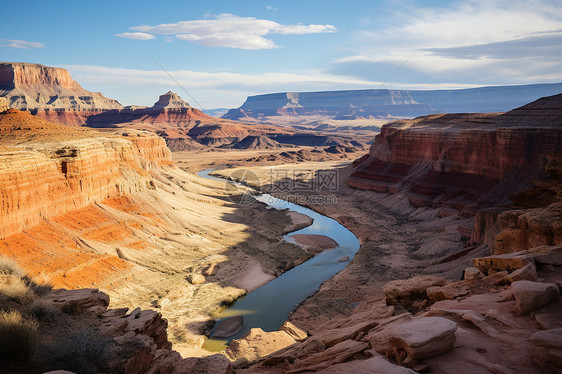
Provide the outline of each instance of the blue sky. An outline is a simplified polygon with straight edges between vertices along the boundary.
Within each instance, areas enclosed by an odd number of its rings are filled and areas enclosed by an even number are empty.
[[[161,93],[172,90],[198,108],[239,107],[248,95],[275,92],[378,88],[389,79],[384,88],[417,89],[458,88],[490,85],[562,82],[562,0],[507,1],[503,0],[441,1],[373,1],[353,0],[339,1],[293,0],[189,1],[44,1],[29,0],[2,4],[3,19],[0,25],[0,60],[31,62],[67,68],[75,79],[86,89],[100,92],[125,104],[152,105]],[[189,98],[184,89],[197,101]],[[407,62],[397,73],[397,68]]]

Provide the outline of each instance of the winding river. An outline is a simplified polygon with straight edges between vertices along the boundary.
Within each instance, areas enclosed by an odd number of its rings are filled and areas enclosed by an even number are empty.
[[[244,328],[238,333],[227,339],[208,339],[204,348],[213,351],[220,351],[233,339],[239,338],[246,334],[251,328],[259,327],[265,331],[275,331],[284,323],[293,309],[316,291],[322,282],[332,277],[347,266],[347,262],[339,262],[340,257],[347,256],[351,260],[359,249],[360,243],[357,237],[337,221],[305,207],[280,199],[268,194],[262,194],[254,197],[258,200],[275,209],[282,210],[286,209],[307,215],[313,219],[312,225],[285,235],[284,240],[295,243],[291,236],[297,234],[306,234],[323,235],[331,238],[339,244],[335,249],[323,251],[307,261],[295,267],[238,300],[229,308],[220,313],[217,319],[217,325],[226,318],[242,315],[244,319]],[[237,183],[209,175],[212,169],[208,169],[196,173],[201,177],[226,183]]]

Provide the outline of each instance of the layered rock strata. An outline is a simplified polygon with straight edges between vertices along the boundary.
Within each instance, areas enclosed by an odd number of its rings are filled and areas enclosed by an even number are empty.
[[[81,134],[72,139],[50,143],[47,136],[33,146],[33,151],[16,146],[5,152],[0,152],[0,172],[1,210],[0,237],[5,237],[36,225],[42,221],[73,210],[82,208],[94,202],[148,189],[149,183],[148,173],[154,165],[171,164],[171,156],[163,139],[151,133],[128,130],[117,134],[99,133],[92,137],[86,137]],[[31,115],[24,112],[14,112],[0,117],[0,137],[5,147],[10,141],[11,136],[26,129],[9,131],[8,126],[13,117],[24,117],[21,121],[31,120]],[[46,123],[49,132],[68,131],[66,128]],[[131,173],[138,176],[131,179]]]
[[[487,243],[505,252],[503,248],[516,246],[515,242],[525,240],[529,243],[513,249],[518,250],[538,245],[552,245],[560,243],[559,222],[560,208],[556,205],[562,160],[562,95],[555,95],[534,102],[506,113],[433,115],[385,125],[371,147],[369,155],[356,161],[354,171],[346,182],[350,187],[378,192],[403,193],[411,204],[417,207],[451,207],[461,212],[461,216],[468,217],[476,216],[474,230],[465,234],[477,243]],[[532,211],[503,212],[506,205],[541,209],[541,219],[537,219]],[[497,233],[507,229],[521,237],[506,243],[511,235]],[[496,224],[494,235],[490,228]],[[498,238],[496,244],[492,244],[494,238]],[[550,206],[547,211],[542,209],[546,206]]]

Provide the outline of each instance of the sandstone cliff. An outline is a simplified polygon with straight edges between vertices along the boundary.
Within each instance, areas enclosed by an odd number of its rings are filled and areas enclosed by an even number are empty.
[[[505,233],[496,237],[509,243],[492,243],[499,231],[510,229],[521,237],[525,230],[539,232],[544,229],[529,229],[533,224],[523,222],[525,215],[517,212],[518,219],[502,214],[497,222],[498,214],[510,207],[542,208],[556,201],[562,161],[562,94],[541,99],[506,113],[433,115],[385,125],[371,147],[369,155],[355,162],[356,167],[347,182],[350,187],[380,192],[401,193],[415,206],[450,207],[459,210],[464,217],[476,216],[473,233],[464,233],[478,243],[487,243],[493,248],[508,247],[514,250],[522,247],[514,244]],[[537,234],[540,238],[530,239],[525,248],[532,244],[560,244],[558,228],[553,232],[549,228],[546,240],[544,232]],[[556,219],[560,213],[552,213],[544,220],[547,228],[549,219]],[[526,195],[523,191],[533,187],[534,192]],[[536,235],[529,233],[526,238]]]
[[[271,212],[261,205],[234,207],[227,197],[236,191],[225,190],[224,183],[203,180],[172,165],[169,151],[163,139],[150,132],[128,129],[110,129],[72,128],[42,120],[26,112],[11,109],[0,116],[0,254],[17,262],[29,276],[48,279],[51,285],[70,289],[92,287],[99,288],[110,295],[114,306],[134,308],[157,308],[169,322],[171,339],[177,348],[200,349],[210,316],[224,305],[259,285],[259,279],[270,279],[272,275],[305,261],[310,255],[299,247],[285,242],[272,243],[269,236],[281,238],[290,222],[284,211]],[[201,275],[209,265],[216,270],[211,274]]]
[[[186,102],[177,94],[171,91],[161,95],[152,107],[132,106],[124,107],[115,100],[104,97],[101,93],[89,92],[74,81],[67,70],[38,64],[0,62],[0,96],[6,99],[12,108],[25,110],[42,119],[75,127],[86,126],[96,128],[127,128],[151,131],[164,138],[171,151],[181,151],[202,149],[206,147],[232,146],[248,136],[263,136],[292,135],[296,131],[286,127],[258,124],[250,125],[230,120],[212,117],[193,107]],[[291,144],[296,144],[290,136],[286,141]]]
[[[79,117],[81,112],[97,112],[109,109],[117,109],[123,107],[115,100],[107,98],[98,92],[91,92],[84,89],[72,79],[68,71],[61,68],[49,67],[38,64],[2,62],[0,66],[0,95],[8,99],[12,108],[28,110],[51,119],[62,115],[62,112],[70,112]]]
[[[97,201],[143,190],[148,188],[147,173],[154,164],[171,164],[171,157],[163,139],[151,133],[127,132],[116,134],[81,131],[70,139],[63,140],[53,135],[59,132],[69,132],[69,129],[46,122],[35,122],[29,113],[12,111],[0,117],[0,140],[2,147],[9,149],[0,155],[0,181],[2,216],[0,227],[0,237],[4,237],[36,225],[44,219],[48,219],[69,211],[81,208]],[[41,124],[42,136],[35,139],[35,143],[27,143],[25,148],[18,147],[16,142],[27,132],[37,130],[37,123]],[[138,178],[129,178],[130,173],[136,174]]]

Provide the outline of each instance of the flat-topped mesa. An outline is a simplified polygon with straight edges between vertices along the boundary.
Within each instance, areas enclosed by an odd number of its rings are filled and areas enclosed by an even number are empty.
[[[229,110],[223,117],[228,119],[257,118],[288,115],[295,116],[325,116],[334,119],[376,118],[397,117],[412,117],[437,113],[480,112],[497,112],[509,110],[544,96],[556,94],[562,91],[562,83],[512,86],[493,86],[468,89],[446,90],[393,90],[381,89],[305,92],[287,92],[250,96],[246,100],[239,108]]]
[[[169,109],[175,109],[192,108],[188,103],[181,99],[179,95],[169,90],[168,92],[160,96],[158,101],[153,105],[152,110]]]
[[[384,126],[371,147],[369,155],[356,165],[356,169],[347,182],[350,187],[385,192],[404,191],[414,206],[453,206],[471,217],[478,209],[496,206],[501,202],[507,202],[506,197],[518,189],[520,182],[530,177],[543,176],[562,159],[562,93],[539,100],[506,113],[470,114],[442,114],[419,117],[415,119],[395,122]]]
[[[87,91],[74,81],[66,69],[45,66],[40,64],[1,62],[0,67],[0,95],[7,98],[12,108],[27,110],[43,118],[74,125],[83,124],[84,120],[77,117],[112,109],[119,109],[123,106],[115,100],[107,98],[100,93]]]
[[[26,88],[32,85],[41,85],[53,87],[58,86],[65,89],[74,90],[82,90],[81,86],[71,78],[70,74],[67,70],[62,68],[48,67],[40,64],[22,63],[0,62],[0,88],[10,90],[17,88]]]

